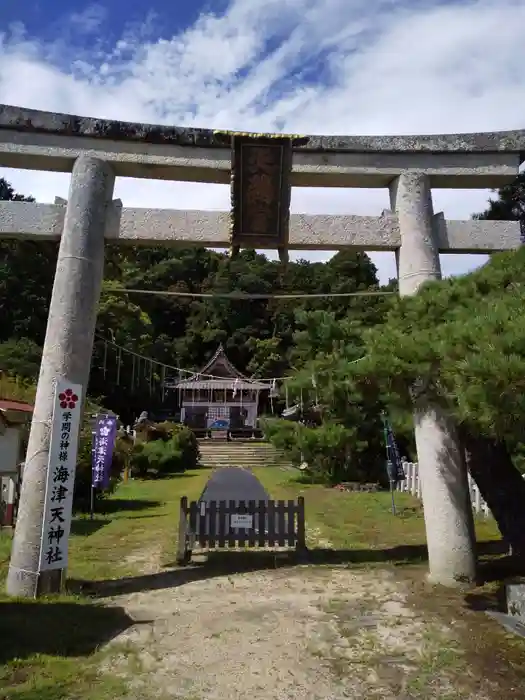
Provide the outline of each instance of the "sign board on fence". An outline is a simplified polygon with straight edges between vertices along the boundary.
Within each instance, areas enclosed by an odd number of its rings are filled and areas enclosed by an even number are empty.
[[[253,525],[253,516],[246,514],[232,514],[230,518],[230,525],[232,529],[241,528],[248,529],[252,529]]]
[[[68,542],[71,528],[73,497],[82,401],[82,386],[70,382],[66,379],[58,379],[55,386],[54,404],[47,471],[47,478],[40,557],[39,571],[53,570],[66,568],[68,556]]]

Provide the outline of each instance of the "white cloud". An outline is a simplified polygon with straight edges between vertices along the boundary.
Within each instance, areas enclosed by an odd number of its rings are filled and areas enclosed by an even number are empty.
[[[101,26],[107,16],[107,11],[102,5],[94,4],[79,12],[74,12],[69,16],[68,20],[72,28],[77,31],[85,34],[89,34],[98,30]]]
[[[25,35],[20,28],[0,36],[0,102],[99,117],[247,130],[337,134],[428,133],[509,129],[525,127],[525,45],[522,40],[525,6],[521,0],[434,2],[423,0],[409,4],[394,0],[233,0],[224,15],[203,15],[194,25],[172,37],[151,15],[139,26],[130,27],[119,40],[110,45],[104,38],[104,13],[96,8],[64,21],[64,27],[80,26],[83,31],[61,35],[54,43],[44,43]],[[116,194],[126,205],[183,208],[228,209],[229,197],[227,186],[123,180],[117,182]],[[385,190],[316,190],[294,190],[293,209],[302,212],[375,214],[389,205]],[[67,196],[68,175],[1,170],[20,192],[31,193],[42,201],[52,201],[55,195]],[[487,191],[434,191],[435,210],[455,218],[468,218],[472,212],[486,208]],[[455,256],[444,261],[444,272],[461,272],[478,264],[485,258]],[[383,280],[395,274],[393,255],[373,255]],[[80,42],[79,35],[97,28],[97,42]]]

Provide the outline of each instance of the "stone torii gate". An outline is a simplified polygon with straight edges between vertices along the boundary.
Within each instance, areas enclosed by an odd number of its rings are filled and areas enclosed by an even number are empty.
[[[173,127],[101,120],[0,105],[0,166],[72,173],[68,201],[57,199],[54,204],[0,202],[0,237],[39,240],[61,240],[27,455],[7,587],[12,595],[34,596],[39,586],[38,565],[55,377],[64,377],[85,387],[88,382],[97,308],[102,283],[105,241],[142,245],[228,247],[234,244],[262,248],[278,248],[285,259],[287,249],[338,250],[349,247],[370,251],[395,251],[401,295],[415,294],[422,283],[441,277],[439,253],[484,253],[515,249],[520,245],[520,223],[491,221],[446,221],[442,214],[433,212],[431,188],[496,188],[513,181],[525,156],[525,131],[429,136],[319,136],[291,137],[280,163],[288,159],[288,186],[390,188],[391,210],[377,217],[288,215],[288,204],[272,218],[275,231],[250,231],[232,240],[229,213],[128,208],[112,198],[115,176],[229,184],[233,168],[232,135],[205,129]],[[415,411],[415,433],[421,477],[431,580],[447,585],[474,578],[475,564],[471,551],[472,515],[468,507],[467,478],[457,438],[446,416],[435,406],[420,404]],[[285,139],[275,134],[275,144]]]

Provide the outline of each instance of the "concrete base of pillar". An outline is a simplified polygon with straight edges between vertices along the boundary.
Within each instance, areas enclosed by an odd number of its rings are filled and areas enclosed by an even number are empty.
[[[63,570],[55,570],[51,571],[45,571],[40,573],[38,582],[37,597],[42,595],[59,594],[62,590],[65,577]]]

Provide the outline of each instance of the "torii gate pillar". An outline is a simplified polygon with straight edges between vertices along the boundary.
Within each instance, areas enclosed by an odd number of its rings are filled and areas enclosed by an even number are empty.
[[[476,570],[474,525],[468,485],[467,472],[460,445],[454,426],[439,406],[429,403],[424,394],[415,400],[414,423],[416,444],[421,482],[429,559],[429,578],[431,582],[451,586],[474,581]],[[400,295],[414,295],[425,281],[441,279],[439,250],[435,234],[431,190],[428,176],[422,172],[412,171],[401,174],[390,187],[391,205],[398,215],[401,243],[397,256]]]
[[[89,376],[98,305],[103,277],[105,231],[108,205],[111,201],[115,179],[112,170],[106,162],[88,155],[79,155],[73,167],[63,232],[61,237],[29,440],[7,583],[7,592],[13,596],[36,597],[41,590],[54,591],[60,583],[54,572],[50,572],[52,581],[45,581],[46,577],[38,572],[42,530],[47,468],[54,397],[54,381],[60,377],[67,377],[71,382],[81,384],[85,395]]]

